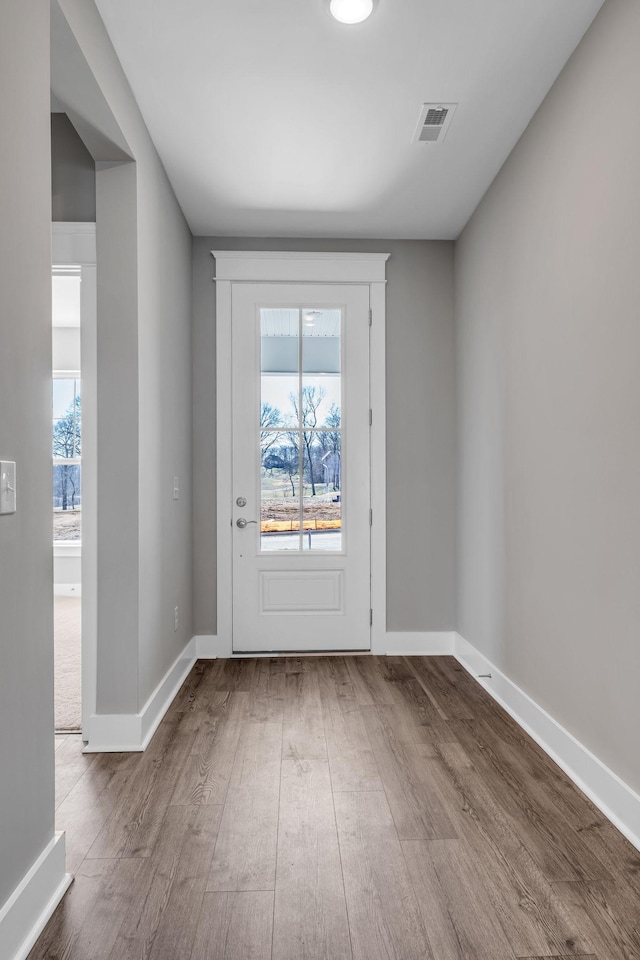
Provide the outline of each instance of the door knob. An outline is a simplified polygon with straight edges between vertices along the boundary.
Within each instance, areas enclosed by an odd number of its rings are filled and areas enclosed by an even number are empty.
[[[237,528],[244,529],[247,525],[252,523],[257,524],[257,520],[247,520],[244,518],[238,518],[236,522]]]

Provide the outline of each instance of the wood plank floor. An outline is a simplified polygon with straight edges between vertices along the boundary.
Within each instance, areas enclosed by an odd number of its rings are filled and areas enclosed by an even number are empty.
[[[79,736],[56,739],[57,827],[66,831],[69,866],[76,879],[31,953],[30,960],[370,960],[503,960],[582,957],[592,960],[640,960],[640,855],[453,658],[403,658],[362,656],[201,661],[194,668],[144,754],[82,755]]]

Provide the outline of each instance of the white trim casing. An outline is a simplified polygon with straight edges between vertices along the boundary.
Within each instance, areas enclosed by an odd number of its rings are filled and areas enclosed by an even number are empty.
[[[81,557],[82,555],[81,541],[53,541],[53,551],[54,557]]]
[[[80,583],[54,583],[53,590],[54,596],[61,596],[82,597],[82,588]]]
[[[640,850],[640,797],[611,770],[527,694],[506,676],[457,632],[454,636],[454,654],[457,660],[539,745],[633,845]],[[479,677],[479,674],[491,674],[490,678]]]
[[[72,876],[65,872],[65,833],[57,833],[47,845],[8,900],[0,910],[0,942],[3,960],[25,960],[72,881]]]
[[[211,251],[216,261],[216,281],[304,283],[352,283],[367,284],[377,282],[385,284],[386,280],[386,262],[390,255],[383,253],[349,253],[257,251],[217,251]]]
[[[229,514],[229,506],[232,501],[232,478],[231,403],[231,340],[232,285],[230,281],[223,281],[216,284],[216,475],[217,497],[217,635],[224,645],[224,651],[221,656],[230,657],[232,653],[232,571],[231,567],[232,531],[225,521]],[[228,318],[228,322],[222,322],[223,317]]]
[[[196,661],[195,649],[196,645],[192,638],[162,679],[140,712],[136,714],[93,714],[89,719],[87,735],[88,741],[83,752],[88,753],[111,752],[139,752],[144,751]]]
[[[370,651],[390,656],[421,656],[454,655],[454,631],[439,631],[437,632],[382,632],[378,639],[379,651]],[[274,656],[273,652],[244,654],[234,654],[230,652],[230,640],[219,635],[198,635],[193,637],[195,659],[243,658],[265,656]],[[335,655],[367,655],[369,651],[336,651]],[[295,656],[295,652],[282,655]]]
[[[384,648],[379,651],[371,651],[391,656],[435,656],[452,655],[454,647],[454,633],[450,631],[434,631],[430,632],[387,632],[381,640]]]
[[[216,263],[216,349],[217,577],[217,627],[216,656],[232,657],[232,532],[228,520],[232,501],[231,380],[231,342],[232,291],[234,282],[321,283],[356,283],[369,286],[372,323],[370,330],[370,402],[372,417],[370,457],[377,467],[371,474],[371,506],[374,514],[371,535],[371,601],[373,613],[371,636],[371,652],[384,652],[384,636],[386,632],[386,424],[385,365],[386,322],[385,311],[386,262],[390,255],[385,253],[335,253],[213,250]]]
[[[386,304],[386,294],[385,283],[373,281],[370,286],[370,304],[372,319],[370,330],[370,407],[372,414],[370,433],[370,489],[372,513],[371,538],[371,603],[372,613],[371,636],[371,653],[383,653],[387,632],[387,553],[386,530]]]
[[[65,222],[52,222],[53,265],[96,265],[96,222]]]
[[[95,713],[97,700],[97,596],[98,592],[97,571],[97,474],[98,470],[97,401],[97,271],[96,224],[80,222],[53,222],[52,227],[52,267],[63,265],[80,265],[81,285],[81,370],[83,402],[83,439],[82,474],[83,499],[81,568],[82,592],[82,719],[83,737],[87,740],[90,717]]]
[[[193,637],[194,648],[194,652],[196,659],[212,659],[225,658],[229,657],[230,641],[215,635],[197,635]]]

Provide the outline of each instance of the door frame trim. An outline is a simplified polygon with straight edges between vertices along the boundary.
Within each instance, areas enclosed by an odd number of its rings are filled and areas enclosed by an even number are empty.
[[[97,285],[96,222],[67,222],[53,221],[52,226],[52,271],[61,266],[72,264],[81,267],[81,362],[83,435],[82,440],[82,484],[83,498],[82,509],[81,566],[81,722],[83,739],[88,740],[89,719],[97,710],[97,609],[98,599],[97,554],[98,550],[97,535],[98,502],[97,493],[98,448],[97,415]]]
[[[371,532],[371,602],[373,614],[371,633],[371,653],[384,653],[386,634],[386,398],[385,391],[386,299],[385,294],[387,253],[345,253],[211,250],[216,266],[216,397],[217,634],[221,656],[232,657],[232,531],[231,522],[232,498],[231,365],[232,288],[234,283],[299,283],[356,284],[369,286],[372,321],[370,331],[370,406],[372,411],[370,462],[376,469],[371,469],[371,506],[373,513]]]

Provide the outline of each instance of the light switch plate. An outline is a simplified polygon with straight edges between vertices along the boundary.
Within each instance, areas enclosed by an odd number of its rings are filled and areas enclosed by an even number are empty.
[[[11,514],[16,512],[16,463],[11,461],[0,461],[0,514]]]

